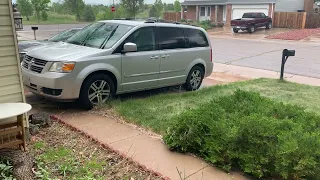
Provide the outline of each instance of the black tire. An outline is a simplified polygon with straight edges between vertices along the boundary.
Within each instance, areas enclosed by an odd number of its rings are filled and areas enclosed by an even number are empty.
[[[233,32],[236,33],[240,32],[239,31],[238,29],[234,28],[233,27]]]
[[[272,27],[272,22],[268,22],[266,25],[266,29],[271,29]]]
[[[254,32],[255,30],[255,29],[254,25],[250,25],[252,26],[249,26],[248,31],[250,34]]]
[[[94,106],[105,103],[108,100],[114,96],[115,92],[115,87],[114,83],[110,77],[108,75],[104,74],[93,74],[86,78],[82,85],[79,100],[81,104],[81,107],[88,110],[92,109]],[[94,91],[93,89],[94,85],[96,87],[97,91]],[[90,100],[89,96],[91,96],[88,94],[91,94],[93,99]],[[108,90],[109,90],[109,95],[106,95]],[[103,86],[104,82],[106,84]],[[103,88],[107,88],[108,89],[103,89]],[[95,103],[93,102],[98,101]]]
[[[201,85],[204,77],[204,72],[203,68],[202,68],[199,66],[194,66],[190,71],[187,78],[186,83],[185,82],[184,86],[187,91],[194,91],[200,88]],[[201,78],[197,80],[196,84],[194,84],[190,81],[196,77],[194,76],[192,76],[197,74],[198,71],[200,73],[198,77],[199,78]],[[194,73],[196,74],[193,74]]]

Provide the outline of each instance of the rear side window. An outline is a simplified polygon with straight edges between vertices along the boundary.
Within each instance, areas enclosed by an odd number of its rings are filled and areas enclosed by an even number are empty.
[[[185,39],[184,32],[183,28],[165,27],[157,27],[157,33],[156,31],[158,41],[159,43],[159,48],[162,49],[171,49],[186,48],[186,43]]]
[[[205,35],[201,30],[193,29],[185,29],[185,33],[188,40],[187,45],[189,48],[200,47],[208,47],[209,45],[208,41]]]

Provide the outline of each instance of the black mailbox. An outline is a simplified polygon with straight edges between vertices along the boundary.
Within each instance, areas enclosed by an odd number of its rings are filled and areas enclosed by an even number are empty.
[[[36,41],[36,30],[38,30],[38,27],[32,26],[31,28],[34,32],[34,38]]]
[[[283,54],[284,52],[284,56],[289,56],[287,57],[291,56],[295,56],[295,50],[292,50],[284,49]]]
[[[281,69],[280,79],[283,80],[284,72],[284,67],[286,62],[288,58],[288,57],[293,56],[295,56],[295,50],[292,50],[284,49],[282,54],[282,58]]]

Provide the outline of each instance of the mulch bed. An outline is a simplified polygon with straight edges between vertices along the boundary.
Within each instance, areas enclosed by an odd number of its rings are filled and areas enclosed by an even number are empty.
[[[320,33],[320,29],[303,29],[299,30],[294,30],[287,32],[272,35],[265,37],[268,39],[274,39],[289,40],[293,40],[298,41],[306,38],[312,35]]]

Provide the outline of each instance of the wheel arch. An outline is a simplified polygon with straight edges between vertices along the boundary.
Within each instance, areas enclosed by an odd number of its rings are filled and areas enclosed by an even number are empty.
[[[114,84],[115,88],[115,92],[117,92],[121,79],[120,72],[114,67],[110,65],[106,64],[94,64],[84,68],[78,75],[76,79],[80,82],[78,82],[80,85],[79,94],[80,96],[81,87],[82,89],[83,84],[87,78],[95,74],[101,73],[104,74],[108,75],[112,80]]]
[[[203,59],[199,59],[199,58],[195,60],[191,63],[189,65],[187,69],[186,74],[188,75],[193,67],[198,66],[200,66],[202,69],[204,73],[205,76],[206,72],[206,64],[204,60]]]

